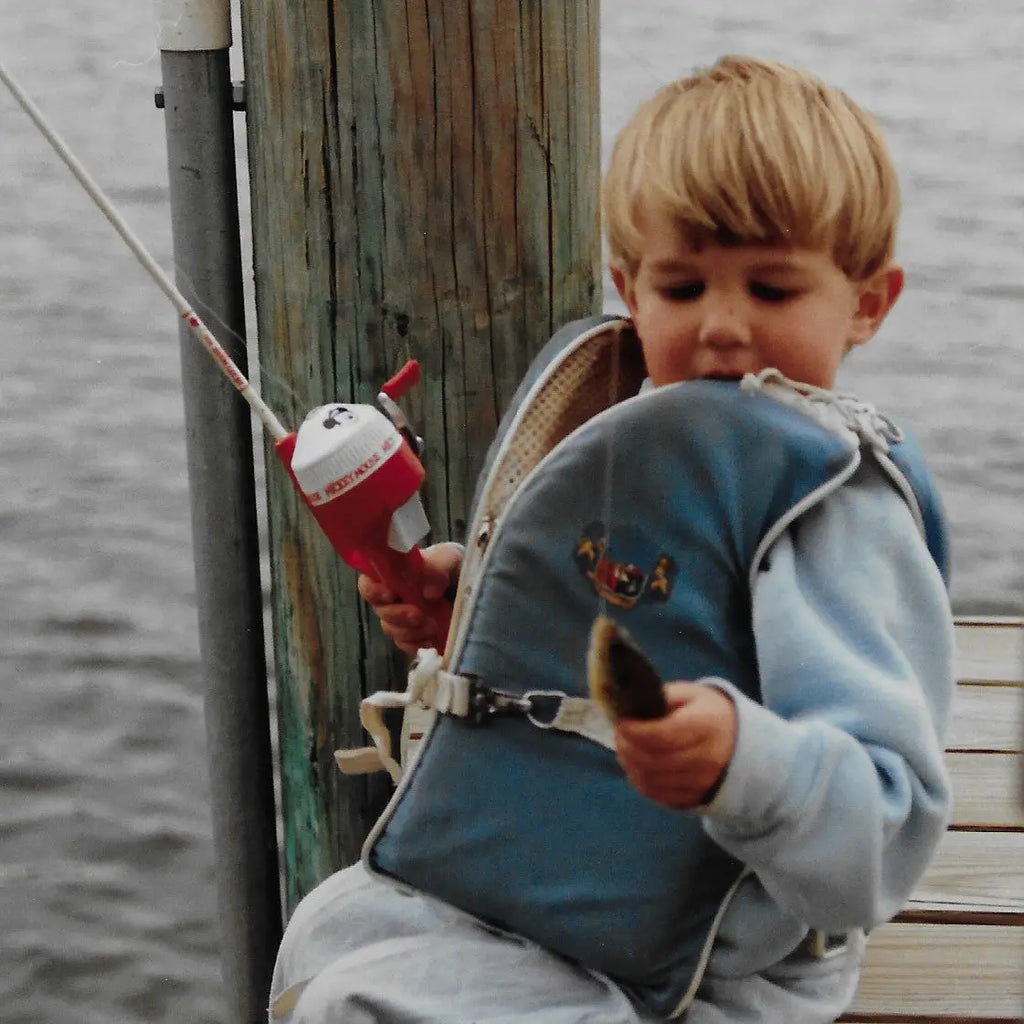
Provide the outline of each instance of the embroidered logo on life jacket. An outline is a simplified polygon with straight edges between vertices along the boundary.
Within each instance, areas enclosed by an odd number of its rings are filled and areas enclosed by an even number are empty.
[[[601,522],[593,522],[586,527],[576,544],[573,560],[585,577],[590,580],[597,594],[616,606],[630,608],[644,600],[664,602],[670,595],[676,570],[675,560],[667,554],[657,550],[636,528],[615,526],[611,532],[612,542],[610,546],[608,532]]]

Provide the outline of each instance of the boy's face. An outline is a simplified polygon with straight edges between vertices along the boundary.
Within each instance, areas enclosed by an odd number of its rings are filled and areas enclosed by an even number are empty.
[[[838,268],[829,252],[786,247],[709,245],[693,251],[675,227],[664,218],[645,217],[643,223],[643,256],[634,276],[614,267],[611,274],[631,315],[643,348],[648,374],[655,385],[705,377],[738,377],[774,366],[790,379],[830,389],[845,352],[873,336],[903,286],[903,271],[893,264],[863,282],[853,282]]]

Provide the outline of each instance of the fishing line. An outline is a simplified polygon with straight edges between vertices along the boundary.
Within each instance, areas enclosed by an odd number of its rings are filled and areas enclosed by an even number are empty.
[[[606,440],[602,487],[602,520],[604,532],[603,543],[604,547],[595,565],[595,570],[600,572],[600,559],[610,555],[612,538],[612,518],[614,465],[617,424],[613,421]],[[607,405],[609,411],[619,400],[619,380],[622,346],[622,331],[616,330],[614,343],[610,350],[612,364],[609,375],[609,387]],[[608,599],[602,586],[598,585],[595,589],[599,596],[597,616],[606,616],[608,612]]]
[[[140,61],[134,62],[124,58],[119,58],[114,61],[112,65],[114,71],[122,67],[126,67],[134,69],[140,68],[148,64],[159,60],[161,52],[154,37],[154,42],[153,47],[147,57]]]
[[[617,50],[628,59],[631,68],[642,72],[658,89],[667,84],[671,79],[655,72],[653,63],[624,46],[619,39],[613,39],[610,44],[611,48]]]
[[[195,296],[195,304],[208,326],[212,323],[217,324],[219,338],[233,338],[250,354],[245,337],[226,323],[220,314],[203,300],[195,280],[175,262],[174,267],[176,272],[191,290]],[[261,360],[256,359],[255,364],[261,383],[271,382],[281,391],[294,401],[297,406],[301,406],[303,397],[296,388],[284,378],[268,369]]]
[[[247,402],[275,442],[284,440],[289,434],[275,414],[265,403],[163,269],[151,255],[95,181],[51,125],[38,107],[13,78],[5,66],[0,61],[0,78],[29,117],[153,279],[176,308],[189,327],[236,389]]]

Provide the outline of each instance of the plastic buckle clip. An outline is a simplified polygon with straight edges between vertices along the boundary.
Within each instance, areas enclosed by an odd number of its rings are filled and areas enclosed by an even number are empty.
[[[491,715],[506,713],[515,713],[528,715],[532,709],[532,703],[529,697],[515,694],[490,687],[476,679],[470,682],[468,718],[476,725],[480,725],[487,721]]]

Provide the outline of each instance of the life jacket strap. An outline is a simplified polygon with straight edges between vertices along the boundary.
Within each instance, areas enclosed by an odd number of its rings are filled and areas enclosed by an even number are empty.
[[[403,766],[393,755],[391,734],[384,719],[387,709],[402,709],[408,718],[415,714],[420,732],[414,736],[404,729],[402,761],[407,767],[432,724],[435,713],[450,715],[482,727],[495,715],[519,714],[536,728],[576,734],[613,751],[615,747],[613,726],[599,705],[588,698],[574,697],[559,691],[530,690],[517,694],[491,687],[478,678],[456,674],[443,669],[443,657],[435,649],[421,649],[410,667],[406,691],[377,691],[360,702],[360,720],[375,746],[335,751],[336,762],[343,773],[356,775],[385,769],[397,785],[403,774]]]

